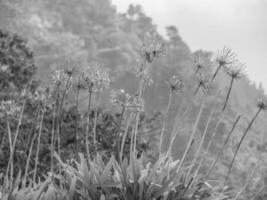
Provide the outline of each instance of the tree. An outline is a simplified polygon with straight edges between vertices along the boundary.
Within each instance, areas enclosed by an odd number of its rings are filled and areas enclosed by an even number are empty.
[[[0,29],[0,87],[3,92],[7,92],[13,89],[22,89],[33,77],[36,72],[36,68],[33,57],[33,53],[27,46],[27,42],[21,37],[16,34],[11,34],[7,32]]]

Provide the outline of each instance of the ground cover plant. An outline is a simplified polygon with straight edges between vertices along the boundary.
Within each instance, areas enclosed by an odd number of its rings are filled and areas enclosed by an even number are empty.
[[[111,85],[108,71],[94,63],[81,69],[74,63],[67,62],[54,72],[47,86],[31,79],[23,80],[23,87],[15,87],[1,98],[1,118],[2,132],[1,152],[7,158],[1,165],[2,174],[1,178],[0,195],[1,199],[114,199],[137,200],[164,199],[168,200],[177,199],[192,200],[203,199],[214,200],[239,199],[249,183],[255,171],[262,167],[259,161],[255,166],[250,176],[241,188],[229,184],[229,178],[240,148],[251,128],[259,116],[267,107],[267,101],[263,98],[257,102],[257,111],[245,127],[236,149],[222,180],[213,180],[209,178],[216,169],[215,166],[225,150],[230,138],[241,121],[241,115],[236,116],[221,147],[208,170],[203,169],[213,142],[213,137],[207,137],[210,123],[216,117],[218,123],[223,119],[235,81],[243,77],[244,73],[244,65],[240,63],[230,48],[225,48],[219,53],[214,62],[217,67],[213,74],[208,74],[200,60],[195,59],[195,71],[191,77],[192,83],[189,87],[175,74],[165,81],[169,88],[169,102],[164,112],[151,119],[143,114],[146,106],[145,96],[146,90],[153,81],[153,63],[169,53],[165,51],[164,43],[156,40],[143,45],[139,57],[140,62],[135,74],[139,84],[133,94],[119,88],[108,89]],[[164,149],[163,144],[167,129],[168,115],[171,111],[171,104],[180,96],[187,95],[186,100],[182,101],[174,122],[168,147]],[[173,154],[176,140],[180,135],[187,120],[193,120],[193,126],[188,128],[188,138],[182,155],[176,159]],[[215,97],[209,98],[208,94],[213,91],[213,84],[221,70],[227,74],[230,79],[228,91],[217,91]],[[107,95],[117,112],[106,111],[98,102]],[[199,131],[199,125],[203,117],[202,112],[209,110],[203,131]],[[79,105],[84,98],[87,102],[85,111],[81,111]],[[195,117],[191,118],[188,111],[194,107],[196,111]],[[260,189],[253,197],[257,198]],[[150,130],[155,128],[152,135]],[[216,133],[216,126],[212,132]]]

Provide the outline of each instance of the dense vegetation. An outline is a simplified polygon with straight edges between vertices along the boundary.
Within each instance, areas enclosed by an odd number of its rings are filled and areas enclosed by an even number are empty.
[[[243,73],[245,66],[235,61],[236,57],[229,48],[225,48],[217,54],[201,50],[192,53],[175,26],[166,27],[167,38],[161,37],[152,21],[142,10],[140,6],[130,6],[127,12],[119,15],[108,0],[75,0],[67,3],[62,0],[36,1],[0,1],[1,43],[0,51],[1,121],[1,147],[0,154],[1,158],[0,169],[2,173],[1,196],[5,199],[61,199],[79,199],[86,196],[92,199],[161,199],[219,199],[249,199],[253,198],[264,199],[266,168],[266,115],[263,111],[266,107],[266,101],[256,101],[260,97],[264,97],[263,89],[252,84]],[[124,152],[120,152],[126,133]],[[17,178],[12,183],[12,177],[18,174]],[[129,159],[122,162],[121,157]]]

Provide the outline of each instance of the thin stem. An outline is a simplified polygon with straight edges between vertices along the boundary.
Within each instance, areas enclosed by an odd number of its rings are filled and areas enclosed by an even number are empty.
[[[61,100],[59,105],[58,112],[58,119],[57,134],[58,140],[57,138],[58,149],[58,153],[60,157],[60,142],[61,128],[62,114],[62,110],[64,102],[65,96],[67,92],[69,81],[70,83],[71,75],[69,75],[65,85],[64,88]],[[59,96],[59,91],[58,94]]]
[[[29,150],[29,153],[27,159],[25,170],[24,176],[24,180],[23,185],[25,186],[27,178],[28,172],[30,162],[31,154],[32,156],[32,151],[35,139],[36,139],[36,134],[33,135],[35,136],[33,136]]]
[[[91,83],[89,90],[88,106],[87,114],[88,112],[87,122],[85,135],[86,143],[86,147],[87,159],[91,158],[90,157],[89,144],[89,134],[90,118],[90,109],[91,105],[92,93],[92,85]]]
[[[96,93],[96,106],[94,114],[94,121],[93,136],[93,142],[95,147],[95,151],[97,149],[96,144],[96,134],[97,122],[98,108],[99,102],[98,104],[99,100],[99,93],[100,92]]]
[[[206,152],[208,152],[211,146],[212,142],[214,139],[217,132],[216,131],[221,121],[220,120],[221,116],[220,116],[216,123],[213,131],[211,135],[211,137],[208,142],[206,150]]]
[[[30,131],[30,133],[28,137],[28,140],[26,146],[27,148],[30,147],[32,140],[33,136],[34,136],[36,124],[40,113],[40,104],[38,104],[37,108],[34,114],[34,120],[35,120],[32,124]],[[29,153],[29,149],[26,150],[26,155],[30,154]]]
[[[199,172],[203,162],[204,162],[204,160],[205,152],[204,154],[200,156],[200,160],[195,171],[193,176],[193,180],[195,180],[198,174],[198,172]]]
[[[140,113],[138,110],[136,116],[135,126],[133,130],[134,130],[134,137],[133,146],[134,144],[133,148],[133,151],[136,152],[137,135],[138,133],[138,126],[140,117]],[[138,93],[139,98],[141,98],[143,94],[144,90],[144,82],[143,78],[140,82],[139,87],[139,95]]]
[[[213,82],[216,77],[222,66],[223,65],[218,65],[218,66],[215,72],[212,77],[211,82]]]
[[[164,117],[162,126],[160,134],[160,141],[159,152],[161,155],[163,140],[163,135],[165,130],[166,122],[168,117],[168,113],[169,113],[172,101],[173,96],[173,92],[172,90],[169,96],[169,99],[167,109],[165,114],[164,112]]]
[[[76,111],[75,126],[75,138],[76,154],[76,158],[77,160],[79,156],[78,155],[78,117],[79,113],[78,110],[79,98],[79,94],[80,90],[78,86],[77,86],[76,90],[76,94],[75,105]],[[78,84],[76,85],[79,85],[80,79],[78,79]]]
[[[186,148],[182,158],[180,162],[179,163],[178,170],[177,168],[177,173],[179,173],[180,169],[181,168],[183,163],[184,163],[186,156],[188,153],[192,145],[192,143],[194,139],[200,119],[202,112],[204,108],[204,101],[203,101],[199,110],[198,113],[193,129],[191,134]]]
[[[222,111],[224,111],[227,105],[230,95],[234,81],[234,79],[232,76],[230,84],[226,98]]]
[[[216,157],[216,158],[209,169],[206,175],[205,174],[205,178],[208,178],[210,174],[216,165],[216,164],[218,161],[225,148],[225,147],[227,144],[238,123],[241,117],[241,115],[239,115],[236,119],[231,129],[228,134],[226,139],[225,139],[224,143],[220,149]]]
[[[244,132],[242,137],[240,141],[234,154],[234,156],[229,167],[227,174],[225,178],[225,183],[226,183],[229,177],[231,170],[232,167],[235,159],[239,150],[240,147],[248,131],[251,127],[254,122],[258,116],[262,109],[260,107],[250,122],[248,126]]]
[[[16,144],[17,139],[19,131],[19,129],[21,125],[23,115],[25,106],[27,100],[28,99],[24,100],[24,102],[22,106],[21,111],[18,122],[15,134],[14,140],[12,145],[12,149],[8,163],[8,167],[7,167],[8,169],[10,165],[11,167],[11,179],[13,179],[13,172],[14,168],[13,170],[14,163],[13,163],[14,161],[13,160]]]
[[[53,116],[52,125],[51,140],[51,156],[50,154],[51,158],[51,166],[52,180],[54,176],[54,145],[55,125],[56,121],[55,123],[56,119],[56,105],[53,105]]]
[[[61,113],[64,101],[66,93],[68,88],[67,88],[71,78],[71,75],[69,75],[64,88],[62,97],[59,107],[59,112],[58,113],[60,118],[61,119],[60,115],[61,117]],[[60,124],[60,119],[59,121]]]
[[[256,170],[259,166],[260,165],[256,165],[252,171],[250,175],[246,181],[246,182],[239,192],[233,200],[237,200],[245,189],[246,189],[247,186],[254,176],[254,174],[256,171]]]
[[[37,114],[36,121],[32,128],[33,130],[33,134],[30,139],[31,143],[30,141],[30,147],[27,154],[28,154],[27,160],[26,163],[24,178],[24,183],[23,181],[24,186],[25,186],[27,178],[29,166],[32,153],[32,151],[34,143],[35,140],[37,135],[36,135],[35,131],[36,125],[38,121],[38,120],[40,117],[40,105],[38,105]]]
[[[120,145],[121,147],[120,143],[121,139],[120,141],[121,136],[120,134],[121,126],[123,118],[125,111],[125,106],[123,106],[122,109],[120,118],[119,123],[117,129],[118,130],[117,134],[118,132],[117,137],[117,145],[116,143],[117,147],[117,158],[121,157],[120,156]]]
[[[180,122],[180,118],[182,109],[185,102],[185,99],[183,99],[180,106],[179,107],[175,120],[175,124],[173,125],[175,125],[172,131],[170,144],[167,151],[166,155],[169,155],[170,157],[171,153],[173,144],[175,140],[178,135],[178,133],[181,133],[176,129],[178,129],[178,125]]]
[[[214,111],[212,111],[209,116],[207,122],[205,126],[204,134],[202,135],[200,143],[196,153],[195,153],[193,161],[189,169],[186,177],[188,178],[190,175],[196,163],[200,153],[201,152],[204,141],[208,132],[208,128],[212,118],[213,112]]]
[[[256,200],[259,195],[266,189],[266,185],[263,186],[263,187],[259,189],[257,193],[250,199],[252,200]]]
[[[131,113],[128,120],[124,133],[123,137],[122,142],[120,153],[120,160],[122,164],[123,152],[124,147],[128,132],[128,130],[130,126],[133,115],[132,113]],[[130,150],[131,152],[131,149]]]
[[[42,112],[40,124],[38,136],[37,149],[35,160],[34,175],[33,180],[35,184],[37,173],[38,160],[40,148],[41,139],[42,129],[44,117],[45,112],[45,108],[44,107]]]
[[[194,92],[194,96],[197,95],[198,92],[201,86],[201,84],[200,82]]]
[[[135,126],[133,130],[134,130],[134,134],[133,147],[133,152],[136,152],[137,139],[138,127],[139,122],[140,118],[140,113],[137,113]]]
[[[9,122],[7,120],[7,126],[8,138],[10,150],[10,155],[12,152],[12,138],[10,128]],[[5,180],[7,180],[8,175],[9,171],[9,162],[7,167]],[[13,174],[11,177],[12,179]],[[12,165],[12,163],[10,164]],[[14,166],[10,166],[12,167]]]

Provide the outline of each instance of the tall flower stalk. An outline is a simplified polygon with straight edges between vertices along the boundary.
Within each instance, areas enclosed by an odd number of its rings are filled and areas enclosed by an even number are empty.
[[[97,143],[96,139],[97,131],[97,121],[98,113],[99,99],[99,95],[100,95],[98,91],[95,95],[96,104],[94,114],[94,120],[93,135],[93,141],[95,149],[96,151],[97,149]]]
[[[208,178],[210,174],[216,165],[216,164],[218,161],[220,157],[228,142],[238,123],[241,117],[241,115],[238,115],[238,116],[235,121],[225,140],[224,143],[220,149],[216,157],[208,171],[206,175],[204,176],[207,178]]]
[[[227,105],[230,95],[233,85],[235,79],[236,80],[242,78],[244,75],[244,65],[240,63],[232,65],[227,68],[226,69],[227,74],[231,77],[230,85],[228,90],[227,95],[225,100],[224,105],[222,110],[224,111]]]
[[[165,129],[166,123],[168,117],[168,113],[170,112],[171,105],[173,98],[174,93],[177,92],[181,91],[182,87],[183,89],[183,85],[182,83],[177,76],[175,76],[175,75],[171,77],[167,83],[169,86],[170,90],[169,99],[166,111],[166,113],[164,113],[164,117],[161,129],[160,136],[160,140],[159,153],[161,154],[163,142],[163,137]]]
[[[180,170],[185,160],[185,159],[191,148],[194,140],[195,140],[195,136],[197,131],[197,129],[201,116],[202,113],[204,108],[204,102],[202,101],[200,109],[199,109],[197,117],[193,127],[193,130],[192,131],[186,147],[186,148],[180,161],[177,169],[177,173],[179,173]]]
[[[195,154],[191,165],[188,171],[186,178],[188,179],[193,169],[197,162],[197,160],[202,150],[204,141],[205,141],[206,136],[208,132],[208,128],[210,124],[214,111],[215,110],[212,110],[209,115],[208,119],[206,123],[204,132],[201,138],[201,140],[197,150]]]
[[[255,177],[254,175],[257,169],[259,168],[260,164],[256,164],[254,168],[252,170],[250,175],[246,181],[244,185],[238,193],[233,200],[238,200],[240,196],[242,193],[243,192],[244,192],[250,181]]]
[[[86,142],[85,143],[86,147],[87,159],[91,158],[90,157],[89,145],[89,141],[90,129],[89,130],[90,124],[90,113],[91,107],[92,93],[93,91],[92,90],[93,84],[90,84],[89,86],[88,93],[89,95],[88,100],[87,115],[87,121],[86,125],[85,138]]]
[[[131,114],[128,120],[125,132],[123,136],[122,142],[121,143],[120,134],[120,129],[124,114],[127,109],[128,102],[130,95],[127,93],[122,89],[120,90],[111,90],[110,98],[112,103],[117,106],[122,110],[119,125],[118,123],[117,141],[116,143],[117,147],[117,153],[119,158],[120,156],[120,161],[122,161],[122,155],[125,141],[127,136],[128,129],[132,117]],[[121,152],[120,150],[121,147]]]
[[[84,81],[87,86],[89,96],[88,99],[88,106],[87,110],[88,116],[87,114],[86,132],[85,130],[86,146],[87,157],[89,160],[90,154],[89,149],[89,145],[90,125],[90,118],[91,104],[93,92],[94,93],[100,92],[109,87],[110,82],[109,75],[108,71],[103,68],[101,68],[97,66],[94,67],[89,67],[82,75]]]
[[[79,110],[78,112],[79,104],[79,97],[80,91],[81,89],[85,89],[85,87],[82,83],[80,79],[80,76],[77,80],[77,84],[75,86],[75,110],[76,114],[75,121],[75,142],[76,156],[77,160],[79,158],[78,151],[79,153],[78,142],[78,124]]]
[[[58,111],[57,116],[58,114],[58,134],[57,132],[58,136],[58,152],[60,157],[60,143],[61,129],[62,115],[62,111],[65,98],[66,95],[69,88],[69,85],[71,81],[71,79],[75,70],[75,67],[71,67],[73,68],[66,68],[63,73],[65,74],[63,75],[68,76],[64,79],[67,79],[65,83],[65,84],[62,95],[59,105]],[[64,80],[59,80],[62,81]]]
[[[40,121],[38,136],[37,145],[36,155],[35,159],[34,172],[33,179],[34,183],[36,181],[37,171],[38,164],[39,160],[39,155],[41,140],[42,131],[43,123],[45,112],[45,107],[43,107]]]
[[[124,133],[121,144],[120,155],[120,161],[122,164],[123,158],[123,152],[125,143],[128,133],[129,127],[130,127],[133,116],[133,115],[130,114],[129,118],[127,122],[126,127],[124,131]]]
[[[19,132],[19,130],[21,125],[24,112],[24,110],[26,103],[27,99],[25,99],[21,108],[20,107],[20,112],[17,126],[14,139],[12,143],[12,147],[11,149],[10,156],[7,167],[7,171],[6,175],[7,173],[8,175],[9,167],[11,168],[10,171],[11,180],[13,180],[13,173],[14,159],[13,161],[14,155],[16,144],[17,139]]]
[[[240,141],[238,144],[238,145],[235,152],[232,160],[228,169],[228,171],[225,178],[225,183],[226,183],[228,179],[234,162],[238,152],[245,137],[255,121],[259,115],[261,111],[266,110],[267,108],[267,102],[264,100],[262,99],[258,101],[257,107],[258,109],[256,113],[252,119],[251,120],[244,132]]]

